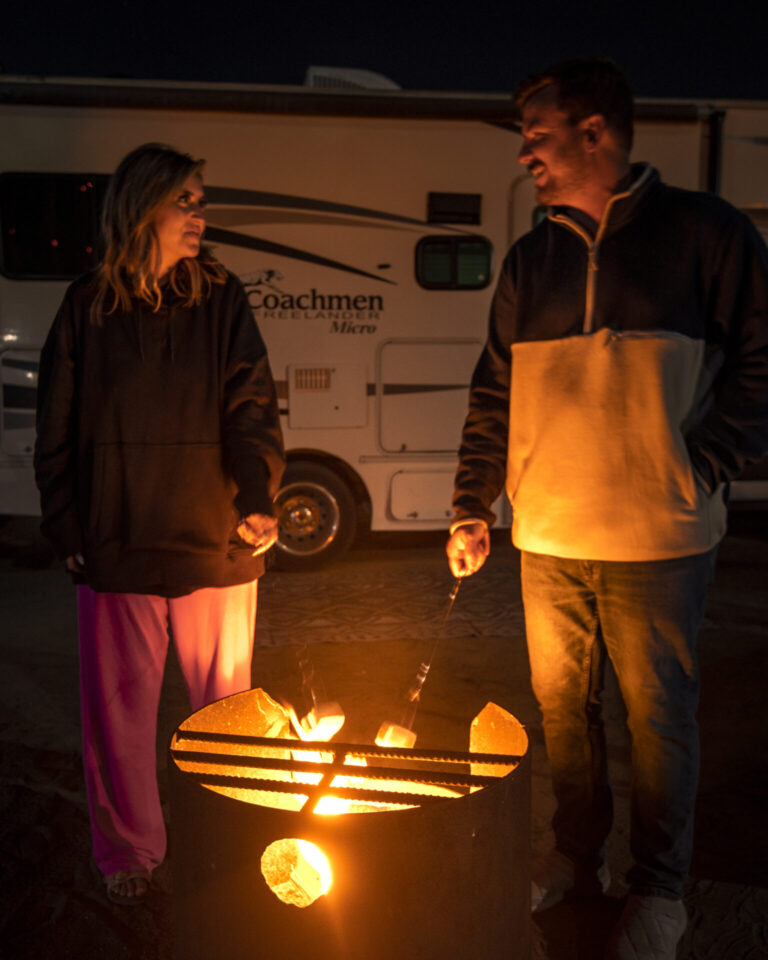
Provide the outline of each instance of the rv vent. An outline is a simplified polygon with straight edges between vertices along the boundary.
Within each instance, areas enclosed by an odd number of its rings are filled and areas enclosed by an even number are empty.
[[[326,391],[331,389],[331,380],[332,368],[294,368],[294,389],[298,391]]]
[[[428,208],[427,219],[429,223],[457,223],[471,225],[479,225],[481,221],[481,194],[453,193],[447,193],[429,192],[428,197]]]

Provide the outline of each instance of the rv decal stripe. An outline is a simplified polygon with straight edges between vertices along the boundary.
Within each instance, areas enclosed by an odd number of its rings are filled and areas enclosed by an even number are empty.
[[[441,392],[451,390],[469,390],[469,384],[383,384],[383,395],[398,395],[435,392]]]
[[[352,215],[378,220],[416,225],[422,227],[434,226],[426,221],[367,208],[304,197],[226,187],[206,186],[205,193],[209,203],[311,210]],[[442,225],[446,229],[457,229]]]
[[[278,244],[245,234],[214,227],[208,227],[205,233],[205,240],[215,243],[221,243],[246,249],[250,249],[312,263],[338,270],[364,276],[390,285],[396,282],[343,263],[294,248]]]

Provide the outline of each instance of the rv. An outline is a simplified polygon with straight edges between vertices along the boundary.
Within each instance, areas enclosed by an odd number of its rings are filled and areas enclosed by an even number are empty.
[[[41,346],[68,283],[98,262],[99,207],[110,172],[131,148],[155,140],[206,158],[207,240],[221,260],[241,278],[270,355],[278,392],[289,465],[280,494],[281,530],[277,554],[283,567],[298,569],[324,562],[344,552],[360,529],[413,531],[445,527],[449,524],[452,483],[470,376],[481,347],[495,278],[506,250],[539,216],[532,181],[516,161],[520,145],[508,95],[417,93],[385,88],[372,90],[1,77],[0,84],[0,370],[2,377],[0,515],[39,513],[32,466],[36,377]],[[768,104],[639,102],[634,156],[654,162],[668,183],[717,192],[750,214],[764,234],[768,231]],[[768,470],[764,463],[732,488],[733,500],[768,500]],[[496,506],[501,524],[510,523],[509,506],[503,498]]]

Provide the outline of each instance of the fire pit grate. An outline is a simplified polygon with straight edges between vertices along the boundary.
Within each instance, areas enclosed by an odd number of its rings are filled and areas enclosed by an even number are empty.
[[[423,805],[443,801],[445,796],[378,789],[377,781],[439,786],[469,792],[489,786],[521,761],[522,755],[459,752],[455,751],[416,749],[404,750],[395,748],[333,742],[310,744],[278,738],[216,733],[200,730],[178,730],[170,756],[184,770],[189,764],[206,769],[187,769],[188,776],[201,785],[209,787],[222,786],[239,789],[292,794],[308,798],[309,804],[324,797],[355,801],[383,802],[394,805]],[[189,743],[249,747],[255,750],[250,754],[214,753],[190,748]],[[333,785],[334,778],[352,776],[372,782],[369,787]],[[314,784],[294,778],[287,782],[276,777],[276,771],[298,777],[302,774],[321,774],[321,779]],[[472,773],[471,767],[477,764],[498,768],[499,772],[493,775]],[[350,767],[350,760],[378,761],[376,766]],[[241,774],[215,772],[217,767],[244,768]],[[290,758],[271,756],[262,751],[283,752],[287,749],[293,754]],[[301,759],[304,755],[317,753],[323,756],[321,761]],[[402,761],[402,766],[380,766],[379,761]],[[459,765],[470,766],[469,770],[453,773],[449,767]]]

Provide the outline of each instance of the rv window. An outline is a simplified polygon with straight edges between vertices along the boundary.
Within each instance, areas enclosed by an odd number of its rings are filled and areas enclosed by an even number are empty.
[[[416,248],[416,277],[419,284],[428,289],[452,290],[465,289],[481,289],[490,283],[492,247],[488,240],[479,236],[470,237],[425,237],[420,240]]]
[[[421,254],[421,262],[420,281],[424,286],[433,287],[440,287],[451,286],[453,278],[451,245],[449,241],[434,240],[424,242]]]
[[[54,280],[73,279],[97,265],[100,230],[99,221],[101,204],[108,180],[107,175],[23,173],[0,173],[0,273],[9,278],[19,280]]]

